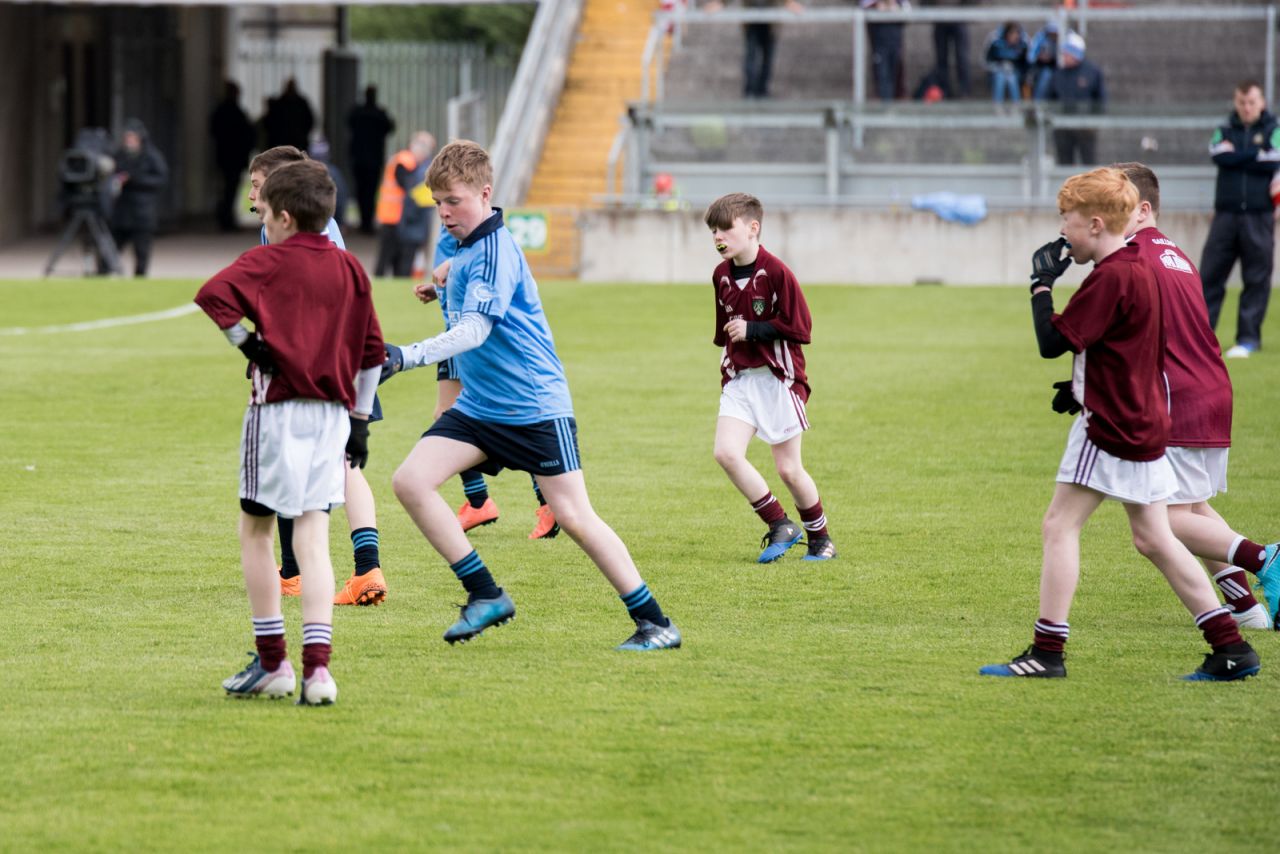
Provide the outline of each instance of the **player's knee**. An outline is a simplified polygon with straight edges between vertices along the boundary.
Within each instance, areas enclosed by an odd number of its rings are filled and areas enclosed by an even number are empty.
[[[1132,536],[1133,545],[1138,552],[1146,558],[1153,561],[1161,556],[1163,543],[1160,538],[1151,536],[1147,531],[1139,529],[1133,531]]]
[[[807,479],[807,474],[803,466],[798,461],[786,460],[784,461],[778,461],[776,466],[778,474],[786,486],[792,489],[802,483]]]
[[[732,470],[746,460],[745,454],[735,449],[717,445],[714,449],[713,454],[714,458],[719,465],[726,470]]]
[[[397,498],[402,504],[412,501],[424,492],[423,484],[420,478],[414,476],[413,472],[404,465],[400,465],[392,476],[392,488]]]

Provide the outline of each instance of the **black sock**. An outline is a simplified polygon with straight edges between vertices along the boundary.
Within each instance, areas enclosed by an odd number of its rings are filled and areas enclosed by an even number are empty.
[[[280,574],[282,578],[288,579],[297,577],[300,573],[292,545],[292,538],[294,523],[294,519],[277,516],[277,523],[280,541],[281,561],[281,567]]]
[[[474,550],[465,557],[450,566],[468,593],[468,603],[481,599],[494,599],[501,595],[501,591],[484,563]]]
[[[351,532],[355,569],[355,576],[361,576],[376,568],[380,568],[379,537],[377,527],[363,527]]]
[[[464,494],[470,505],[474,508],[480,508],[488,500],[489,495],[484,477],[479,471],[473,469],[465,471],[460,474],[463,485]]]
[[[545,506],[547,503],[541,491],[535,476],[531,475],[532,488],[540,506]]]
[[[662,627],[670,627],[670,621],[665,616],[656,599],[652,594],[646,584],[642,583],[640,587],[620,597],[633,620],[643,619]]]

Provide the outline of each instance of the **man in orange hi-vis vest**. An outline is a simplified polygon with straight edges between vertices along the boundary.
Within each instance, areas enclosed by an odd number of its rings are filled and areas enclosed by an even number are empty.
[[[429,238],[432,218],[432,201],[424,183],[425,174],[436,146],[435,138],[427,131],[418,131],[412,137],[408,148],[395,153],[385,166],[376,209],[376,218],[379,224],[379,248],[375,276],[409,277],[412,273],[414,253]]]

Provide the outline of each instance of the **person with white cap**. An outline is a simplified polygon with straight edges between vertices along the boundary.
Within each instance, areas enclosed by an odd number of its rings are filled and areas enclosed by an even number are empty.
[[[1058,102],[1061,114],[1068,115],[1088,113],[1099,114],[1105,111],[1106,97],[1103,73],[1099,67],[1085,58],[1086,42],[1078,33],[1068,32],[1059,44],[1059,66],[1054,73],[1049,96]],[[1097,130],[1090,128],[1058,128],[1053,132],[1058,163],[1091,165],[1097,162]]]

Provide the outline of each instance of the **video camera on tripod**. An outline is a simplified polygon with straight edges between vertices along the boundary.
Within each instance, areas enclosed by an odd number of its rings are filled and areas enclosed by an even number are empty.
[[[81,237],[86,259],[85,273],[95,273],[102,269],[118,275],[121,271],[119,254],[107,223],[112,195],[112,178],[116,165],[111,155],[112,141],[108,132],[101,128],[85,128],[77,134],[75,145],[64,152],[58,163],[58,176],[60,183],[59,199],[65,215],[69,213],[70,219],[46,265],[45,275],[50,276],[58,260],[77,236]],[[91,265],[88,260],[91,255],[95,261]]]

